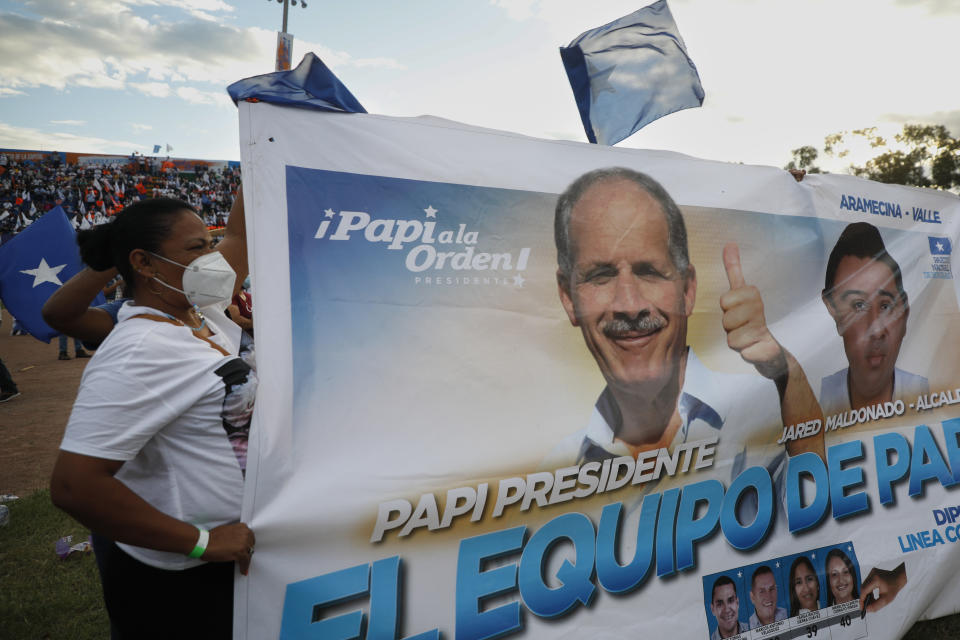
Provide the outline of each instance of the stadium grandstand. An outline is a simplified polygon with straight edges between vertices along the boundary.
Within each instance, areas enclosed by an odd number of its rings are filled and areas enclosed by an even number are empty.
[[[108,221],[124,207],[140,199],[154,197],[174,197],[189,202],[200,213],[211,230],[220,230],[226,223],[234,193],[240,182],[240,162],[149,156],[137,153],[118,155],[0,148],[0,245],[51,209],[61,205],[75,228],[85,228]]]

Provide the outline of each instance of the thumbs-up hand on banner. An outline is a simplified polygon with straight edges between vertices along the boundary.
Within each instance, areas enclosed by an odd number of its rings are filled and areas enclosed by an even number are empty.
[[[728,243],[723,250],[723,260],[730,289],[720,297],[720,304],[723,311],[722,324],[727,334],[728,346],[739,353],[744,360],[755,366],[761,375],[775,382],[780,399],[782,423],[784,427],[810,421],[822,421],[823,413],[803,370],[796,358],[780,345],[768,329],[764,315],[763,302],[759,291],[755,286],[747,285],[742,271],[739,248],[736,243]],[[824,459],[824,435],[822,429],[818,429],[813,436],[787,440],[784,444],[789,456],[811,451]]]
[[[738,245],[730,242],[723,248],[723,260],[730,288],[720,299],[720,306],[723,311],[722,324],[727,334],[728,346],[739,353],[745,361],[755,366],[760,374],[772,380],[787,373],[787,363],[785,351],[770,332],[766,324],[762,299],[759,291],[755,286],[747,285],[743,276]]]

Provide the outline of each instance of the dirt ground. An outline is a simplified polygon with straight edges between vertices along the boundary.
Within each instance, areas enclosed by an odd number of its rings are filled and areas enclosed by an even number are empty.
[[[0,494],[14,494],[22,497],[47,486],[84,367],[89,359],[74,359],[73,340],[69,344],[70,361],[58,361],[58,342],[55,338],[48,345],[30,336],[11,336],[12,319],[4,309],[0,326],[0,356],[10,372],[21,393],[19,397],[0,405]]]

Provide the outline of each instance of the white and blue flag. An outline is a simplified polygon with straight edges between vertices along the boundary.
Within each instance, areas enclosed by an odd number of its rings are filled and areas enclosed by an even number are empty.
[[[950,238],[946,237],[940,237],[928,236],[930,251],[931,255],[951,255],[951,245]]]
[[[38,339],[47,342],[59,334],[43,321],[41,310],[47,299],[65,282],[83,268],[79,255],[74,230],[62,208],[58,206],[39,218],[12,239],[0,246],[0,298],[11,313],[28,332]]]
[[[560,54],[572,88],[588,139],[592,143],[612,145],[625,139],[644,126],[661,117],[683,109],[702,106],[704,93],[696,67],[689,57],[666,0],[659,0],[653,4],[605,25],[585,32],[572,41],[568,47],[561,47]]]

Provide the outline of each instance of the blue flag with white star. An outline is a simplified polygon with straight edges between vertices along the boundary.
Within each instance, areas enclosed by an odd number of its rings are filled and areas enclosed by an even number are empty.
[[[931,255],[950,255],[952,250],[949,237],[939,237],[929,236],[928,238]]]
[[[38,339],[46,342],[60,334],[43,322],[41,312],[42,306],[55,290],[83,268],[75,238],[75,232],[62,208],[58,206],[39,218],[17,235],[0,247],[0,298],[9,311],[29,333]]]
[[[572,41],[569,46],[560,48],[561,57],[570,82],[588,139],[592,143],[612,145],[628,137],[647,124],[672,112],[703,105],[704,93],[696,67],[689,57],[666,0],[659,0],[653,4],[605,25],[585,32]]]

